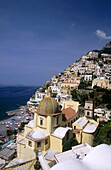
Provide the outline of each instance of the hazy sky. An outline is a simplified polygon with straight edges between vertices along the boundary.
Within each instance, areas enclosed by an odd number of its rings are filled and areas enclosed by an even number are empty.
[[[46,80],[50,80],[53,75],[63,72],[65,68],[87,53],[89,51],[95,49],[101,49],[105,44],[111,40],[111,0],[0,0],[0,84],[4,84],[13,85],[17,84],[32,85],[43,85]]]

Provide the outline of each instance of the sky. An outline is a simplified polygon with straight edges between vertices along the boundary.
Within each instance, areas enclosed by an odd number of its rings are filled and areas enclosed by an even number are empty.
[[[39,86],[44,85],[45,81],[50,80],[52,76],[64,71],[69,65],[73,63],[87,53],[88,51],[96,49],[100,50],[102,48],[111,40],[111,0],[0,0],[0,85],[16,85],[21,84],[29,86]]]

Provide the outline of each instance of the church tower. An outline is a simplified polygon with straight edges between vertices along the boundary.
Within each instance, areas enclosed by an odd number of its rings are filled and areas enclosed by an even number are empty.
[[[57,127],[61,125],[62,117],[62,112],[61,114],[59,106],[57,102],[54,98],[51,97],[51,89],[48,89],[47,91],[47,95],[46,97],[42,99],[40,103],[37,111],[34,116],[34,124],[33,129],[36,130],[41,130],[50,135]]]
[[[90,100],[91,101],[85,101],[85,105],[84,110],[85,116],[88,118],[94,119],[94,102]]]

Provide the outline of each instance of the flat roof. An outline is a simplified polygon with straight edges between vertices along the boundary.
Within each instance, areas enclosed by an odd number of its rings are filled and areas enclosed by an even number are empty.
[[[74,124],[78,124],[81,128],[82,127],[86,124],[87,124],[88,120],[82,117],[79,118],[79,119],[74,122]]]
[[[56,154],[55,157],[58,162],[63,162],[71,158],[76,158],[83,159],[92,149],[92,148],[89,144],[85,143],[83,144],[82,144],[72,147],[72,150],[67,151],[62,153]]]
[[[94,133],[98,125],[95,123],[88,123],[83,130],[83,132],[90,133]]]
[[[13,149],[5,148],[1,151],[0,152],[0,156],[4,156],[8,158],[15,153],[15,150]]]
[[[74,154],[72,150],[71,150],[58,154],[56,154],[55,157],[58,163],[59,162],[63,162],[70,158],[73,158],[74,156]]]
[[[80,157],[78,157],[83,159],[92,149],[92,148],[89,144],[85,143],[83,144],[82,144],[72,147],[72,151],[77,155],[75,156],[80,155]]]

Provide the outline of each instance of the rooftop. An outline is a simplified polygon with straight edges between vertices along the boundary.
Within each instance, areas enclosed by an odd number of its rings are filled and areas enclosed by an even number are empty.
[[[25,126],[32,128],[33,128],[34,120],[32,120],[26,125]]]
[[[9,157],[15,153],[15,150],[13,149],[5,148],[1,151],[0,152],[0,157],[2,157],[8,159],[9,159]]]
[[[63,121],[65,121],[69,119],[78,114],[79,113],[75,112],[75,110],[70,107],[69,108],[63,109],[62,112],[63,117]]]
[[[82,117],[79,118],[79,119],[74,122],[74,124],[77,124],[81,127],[85,126],[88,122],[88,120]]]
[[[104,144],[97,146],[90,151],[84,158],[83,160],[78,159],[74,158],[67,159],[64,161],[57,164],[50,169],[52,170],[59,170],[57,169],[64,170],[75,170],[73,169],[80,170],[104,170],[108,169],[106,170],[111,170],[111,147],[105,144]]]
[[[44,156],[46,160],[49,160],[54,161],[55,160],[54,155],[58,153],[58,152],[52,149],[48,149],[46,152],[46,154]]]
[[[38,140],[46,138],[48,135],[47,135],[41,130],[35,130],[37,131],[31,130],[27,135],[26,137],[33,140]]]
[[[60,139],[64,138],[68,130],[72,130],[72,128],[66,127],[59,127],[54,131],[55,132],[50,135],[54,136],[60,138]]]
[[[95,123],[91,123],[91,122],[87,124],[83,130],[83,132],[90,133],[94,133],[98,125]]]
[[[59,162],[63,162],[70,158],[77,158],[82,159],[91,151],[92,147],[86,143],[85,143],[83,144],[82,144],[72,147],[72,150],[67,151],[62,153],[56,154],[55,157],[58,163]]]

